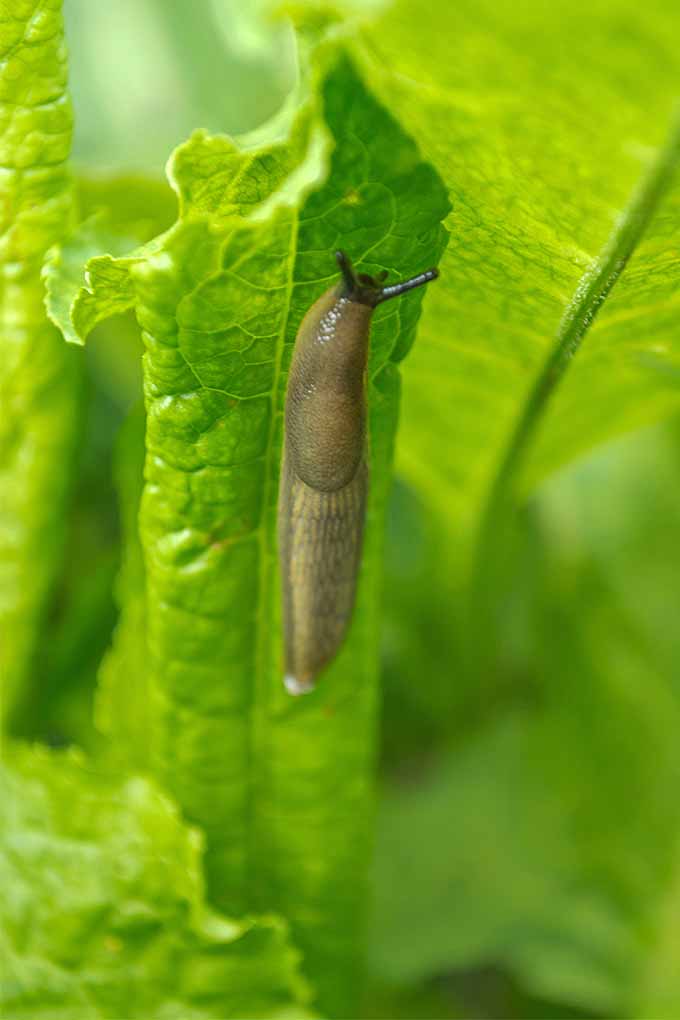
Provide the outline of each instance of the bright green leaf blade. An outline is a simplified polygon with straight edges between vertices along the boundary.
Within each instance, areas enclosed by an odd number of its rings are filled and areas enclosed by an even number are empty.
[[[181,822],[176,807],[145,779],[114,781],[101,775],[79,754],[20,748],[12,753],[9,765],[0,766],[1,796],[0,857],[3,893],[0,914],[3,960],[0,987],[2,1014],[15,1020],[75,1020],[137,1018],[214,1020],[218,1018],[312,1016],[304,1006],[309,994],[297,971],[299,955],[289,941],[285,925],[275,918],[231,920],[212,912],[204,903],[201,873],[201,838]]]
[[[400,460],[403,471],[455,527],[457,570],[465,569],[474,530],[536,380],[555,347],[559,323],[585,272],[605,249],[620,213],[670,136],[678,66],[668,40],[677,37],[680,22],[675,4],[660,0],[641,6],[629,0],[594,7],[584,1],[559,9],[529,0],[501,9],[493,2],[446,4],[427,20],[415,0],[399,0],[366,27],[356,47],[367,82],[400,119],[451,189],[452,210],[447,223],[453,237],[442,266],[442,284],[427,306],[420,343],[407,374]],[[669,413],[680,397],[676,384],[677,332],[673,326],[675,209],[679,185],[669,179],[655,201],[657,211],[558,388],[550,414],[534,416],[512,479],[519,482],[524,458],[541,436],[528,468],[532,480],[608,436]],[[431,435],[442,437],[432,450]]]
[[[169,175],[179,193],[183,217],[167,235],[126,266],[145,343],[146,462],[140,526],[146,566],[148,647],[151,677],[150,742],[153,765],[192,820],[199,822],[208,834],[207,865],[212,894],[230,909],[276,909],[290,919],[325,1008],[343,1016],[357,994],[371,816],[381,539],[399,387],[396,365],[412,345],[423,292],[380,308],[375,319],[371,357],[371,498],[361,589],[351,639],[315,694],[298,703],[283,690],[274,527],[285,376],[297,327],[309,305],[338,277],[331,253],[343,245],[367,272],[385,268],[396,277],[413,274],[436,262],[445,241],[439,222],[448,207],[441,183],[397,125],[367,92],[349,64],[342,61],[323,83],[323,122],[311,119],[320,99],[303,108],[286,141],[241,151],[227,140],[197,133],[173,156]],[[106,678],[110,730],[121,732],[114,714],[131,710],[109,696],[125,657],[113,655]],[[323,160],[328,135],[335,147],[327,172]],[[87,264],[90,280],[99,260]]]
[[[374,736],[377,589],[380,534],[396,405],[396,374],[384,364],[410,347],[422,294],[376,316],[372,352],[372,500],[362,590],[352,639],[313,697],[295,703],[283,692],[276,588],[274,528],[285,368],[298,324],[309,305],[336,277],[330,254],[340,244],[359,258],[370,250],[366,270],[384,267],[403,276],[435,261],[442,240],[436,223],[446,208],[440,186],[410,144],[363,89],[348,65],[330,76],[324,90],[326,121],[337,143],[327,184],[298,209],[283,206],[266,221],[232,228],[216,267],[211,241],[200,224],[181,226],[160,255],[135,269],[139,318],[147,346],[145,372],[148,415],[146,485],[142,507],[142,534],[148,572],[149,626],[159,771],[191,817],[204,825],[209,837],[208,863],[212,888],[221,901],[269,904],[290,918],[327,1008],[341,1014],[349,1010],[360,952],[357,927],[363,906],[370,809],[370,766]],[[428,181],[431,200],[422,203],[418,180]]]
[[[0,664],[2,715],[10,714],[28,678],[46,602],[62,550],[64,518],[79,411],[80,362],[75,352],[68,350],[44,314],[40,268],[45,251],[68,232],[71,218],[72,188],[66,164],[71,140],[71,111],[66,89],[66,71],[60,3],[55,0],[38,4],[26,1],[3,6],[0,12],[0,162],[3,168],[0,180],[1,233],[0,256],[0,510]]]

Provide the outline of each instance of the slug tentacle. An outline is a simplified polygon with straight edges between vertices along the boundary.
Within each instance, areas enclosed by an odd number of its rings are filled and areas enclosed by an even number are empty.
[[[437,278],[439,274],[437,268],[432,268],[414,277],[383,288],[378,303],[385,301],[425,284]]]
[[[356,272],[349,257],[340,250],[335,254],[343,279],[322,295],[307,313],[297,334],[286,399],[284,452],[279,497],[278,520],[285,654],[284,684],[290,693],[298,695],[313,689],[318,674],[333,660],[344,639],[351,619],[360,564],[368,485],[366,450],[366,375],[371,317],[375,306],[438,277],[434,268],[407,280],[385,287],[386,271],[374,277]]]
[[[343,251],[339,250],[334,254],[342,274],[344,284],[343,295],[352,301],[365,304],[373,308],[383,302],[429,282],[437,278],[439,274],[437,268],[432,268],[407,280],[398,282],[389,286],[382,286],[388,275],[387,271],[382,271],[375,277],[362,273],[356,273],[349,257]]]

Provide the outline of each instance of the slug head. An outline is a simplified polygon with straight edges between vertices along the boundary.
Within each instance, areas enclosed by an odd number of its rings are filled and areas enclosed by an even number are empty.
[[[341,250],[334,253],[343,278],[342,295],[352,301],[374,308],[384,301],[400,295],[410,290],[423,285],[438,277],[439,273],[436,268],[432,268],[416,276],[389,286],[384,286],[388,273],[384,270],[375,277],[362,273],[356,272],[349,257]]]

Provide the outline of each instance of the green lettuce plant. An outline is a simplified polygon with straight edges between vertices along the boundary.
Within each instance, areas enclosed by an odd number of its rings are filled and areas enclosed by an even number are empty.
[[[176,806],[148,781],[139,777],[121,781],[99,772],[78,753],[21,748],[2,767],[1,825],[5,837],[0,855],[3,895],[1,908],[3,956],[1,994],[3,1016],[33,1018],[37,1016],[98,1018],[107,1017],[209,1018],[216,1015],[285,1017],[311,1015],[303,1005],[310,995],[298,973],[299,954],[291,948],[284,923],[274,918],[230,921],[205,904],[201,869],[202,835],[182,824]]]
[[[667,417],[678,408],[675,281],[680,141],[671,103],[677,69],[667,44],[678,24],[672,3],[619,0],[605,11],[580,1],[567,13],[531,1],[506,11],[491,3],[440,5],[426,18],[414,0],[386,5],[297,3],[300,80],[278,116],[246,140],[197,131],[172,153],[166,172],[178,206],[174,224],[156,231],[155,189],[133,179],[82,186],[79,216],[63,165],[45,156],[62,121],[37,121],[65,101],[59,4],[30,4],[7,28],[7,97],[36,109],[9,119],[5,139],[12,161],[33,158],[6,178],[21,198],[8,201],[7,322],[48,347],[12,384],[7,492],[12,494],[2,555],[13,690],[26,685],[64,521],[67,467],[78,420],[79,343],[109,318],[133,314],[143,342],[144,407],[133,411],[118,440],[115,472],[123,537],[116,631],[99,670],[95,717],[102,736],[94,767],[75,757],[19,748],[7,760],[7,879],[19,889],[2,918],[12,971],[5,1000],[16,1015],[157,1016],[358,1015],[370,888],[378,889],[369,952],[371,970],[390,986],[421,983],[452,967],[499,961],[533,993],[595,1011],[672,1010],[677,998],[669,924],[678,818],[665,809],[677,770],[673,697],[629,632],[649,623],[612,610],[607,617],[628,657],[625,669],[598,621],[584,626],[574,605],[601,606],[600,574],[553,553],[548,531],[575,504],[543,487],[518,527],[515,512],[549,474],[609,437]],[[312,696],[292,700],[282,688],[275,522],[284,394],[294,335],[307,308],[335,277],[333,251],[346,248],[365,270],[404,276],[440,261],[441,279],[428,289],[376,313],[369,370],[371,496],[357,612],[347,644]],[[369,887],[377,741],[383,547],[402,386],[396,466],[420,502],[426,569],[409,576],[403,541],[387,599],[387,653],[402,686],[386,715],[419,755],[439,756],[414,795],[392,783],[382,803],[374,880]],[[651,851],[646,826],[658,835],[655,881],[605,852],[624,824],[605,804],[626,804],[625,764],[651,807],[624,843],[633,862]],[[28,847],[43,841],[63,897],[42,906],[44,864]],[[75,844],[93,898],[79,896],[67,853]],[[632,738],[641,687],[648,693],[639,745]],[[580,579],[568,595],[553,583],[553,572]],[[556,620],[571,644],[566,655],[552,638]],[[654,747],[664,748],[658,771],[644,764]],[[608,762],[599,792],[588,794],[602,761]],[[45,181],[42,205],[25,182]],[[651,945],[662,947],[660,969],[650,965]],[[20,590],[17,555],[32,586]],[[33,435],[60,447],[50,456]],[[573,752],[587,763],[561,767]],[[536,689],[546,702],[527,709]]]
[[[59,3],[23,3],[5,12],[0,23],[0,78],[2,175],[0,181],[2,232],[0,259],[2,278],[0,350],[2,369],[0,384],[0,609],[0,671],[2,716],[8,717],[21,701],[39,641],[49,594],[61,556],[67,498],[78,433],[81,360],[64,343],[45,313],[40,273],[45,251],[67,234],[74,220],[73,190],[67,162],[71,141],[72,113],[66,89],[67,72]]]

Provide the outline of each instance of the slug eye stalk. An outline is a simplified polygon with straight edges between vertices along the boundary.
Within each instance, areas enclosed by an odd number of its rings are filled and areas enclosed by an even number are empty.
[[[429,269],[409,279],[387,286],[382,286],[389,275],[385,269],[374,277],[367,274],[356,272],[350,259],[345,252],[339,250],[334,254],[342,275],[344,288],[344,296],[354,301],[374,307],[385,301],[398,296],[412,289],[422,286],[435,279],[439,276],[439,271],[435,268]]]
[[[385,270],[374,276],[356,272],[349,257],[340,250],[335,255],[343,279],[326,291],[306,313],[297,335],[286,396],[284,452],[279,495],[278,524],[285,654],[285,686],[292,695],[312,691],[319,673],[334,659],[344,641],[351,619],[360,564],[368,485],[368,469],[366,453],[366,375],[371,317],[377,305],[437,278],[436,268],[387,287]]]

